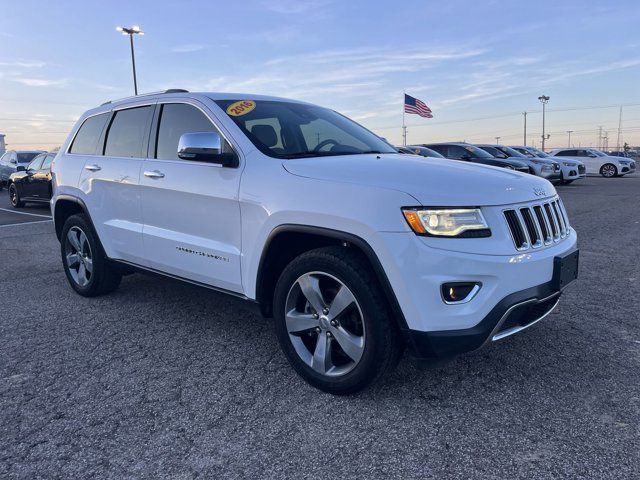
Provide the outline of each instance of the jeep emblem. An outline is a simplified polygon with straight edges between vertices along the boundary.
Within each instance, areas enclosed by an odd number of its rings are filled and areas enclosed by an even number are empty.
[[[533,190],[535,195],[539,197],[546,196],[546,192],[544,189],[540,188],[534,188]]]

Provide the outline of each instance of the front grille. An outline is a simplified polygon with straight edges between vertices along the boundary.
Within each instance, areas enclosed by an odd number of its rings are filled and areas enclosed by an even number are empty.
[[[586,173],[586,169],[584,165],[578,165],[578,170],[579,174],[584,174]]]
[[[560,165],[556,163],[555,165],[554,163],[554,172],[559,172],[560,170]]]
[[[552,201],[506,210],[504,212],[505,219],[515,246],[517,250],[527,250],[533,248],[537,248],[557,242],[569,235],[570,227],[565,212],[558,197]]]

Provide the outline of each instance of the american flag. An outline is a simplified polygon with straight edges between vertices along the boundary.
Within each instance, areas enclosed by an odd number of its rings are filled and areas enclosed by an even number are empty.
[[[404,105],[404,111],[407,113],[420,115],[422,117],[429,118],[433,118],[432,111],[425,103],[420,100],[409,95],[405,94]]]

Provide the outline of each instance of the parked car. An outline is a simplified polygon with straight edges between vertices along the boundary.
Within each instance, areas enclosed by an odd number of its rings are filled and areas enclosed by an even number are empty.
[[[429,148],[423,146],[415,145],[410,146],[406,147],[414,154],[430,158],[445,158],[441,154]]]
[[[509,159],[513,159],[522,162],[528,166],[528,173],[535,174],[532,166],[533,164],[527,158],[519,154],[515,155],[510,155],[499,149],[497,145],[481,144],[475,144],[475,146],[483,150],[491,155],[495,158],[504,160]]]
[[[473,145],[462,142],[457,143],[424,144],[423,146],[434,150],[446,158],[455,160],[459,160],[511,169],[519,171],[523,173],[529,173],[529,167],[524,163],[518,160],[508,159],[497,159],[485,151]]]
[[[567,185],[578,179],[586,177],[586,168],[583,162],[576,159],[560,159],[554,158],[542,150],[529,146],[520,146],[516,148],[519,152],[526,153],[532,156],[532,160],[543,161],[547,162],[552,161],[558,164],[560,171],[560,176],[559,180],[561,184]]]
[[[581,162],[585,165],[587,174],[598,175],[609,178],[624,175],[635,172],[636,166],[635,161],[615,156],[609,156],[598,150],[594,149],[573,148],[567,149],[552,149],[551,155],[556,158],[564,158],[569,157],[570,160],[577,160]]]
[[[26,202],[49,203],[52,195],[52,188],[51,165],[56,153],[48,153],[38,155],[25,167],[21,165],[17,166],[18,171],[10,176],[8,182],[8,191],[10,200],[13,207],[19,208],[24,206]]]
[[[274,318],[275,333],[291,366],[311,385],[335,395],[361,390],[393,368],[405,347],[421,358],[446,357],[481,347],[527,328],[554,310],[563,289],[577,276],[577,238],[555,189],[545,179],[481,165],[403,155],[371,132],[334,111],[303,102],[273,97],[169,91],[163,94],[142,95],[105,104],[82,114],[54,161],[52,211],[66,279],[77,293],[88,298],[116,290],[126,269],[148,270],[221,291],[257,303],[265,316]],[[246,355],[255,354],[247,344]]]
[[[11,174],[17,171],[17,167],[20,165],[25,166],[29,164],[34,157],[44,152],[40,150],[33,151],[29,150],[18,151],[14,150],[8,150],[0,158],[0,190],[4,186],[6,186]]]

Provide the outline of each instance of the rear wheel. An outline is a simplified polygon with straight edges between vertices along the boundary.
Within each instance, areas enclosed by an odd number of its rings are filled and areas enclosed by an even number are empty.
[[[609,178],[614,177],[618,174],[616,166],[612,164],[608,163],[601,167],[600,172],[601,176]]]
[[[274,307],[276,331],[281,346],[291,365],[306,381],[315,387],[333,394],[350,394],[361,390],[381,378],[397,364],[402,352],[399,333],[393,323],[386,300],[368,264],[359,254],[343,247],[327,247],[305,253],[293,260],[284,270],[277,284],[274,299]]]
[[[122,275],[120,269],[108,260],[87,217],[83,214],[77,214],[68,218],[64,225],[61,238],[61,251],[63,264],[68,281],[74,290],[82,296],[91,297],[108,293],[114,290],[119,286]]]
[[[24,207],[25,204],[20,198],[16,185],[12,183],[12,184],[9,185],[8,190],[10,201],[13,207],[16,208],[20,208]]]

